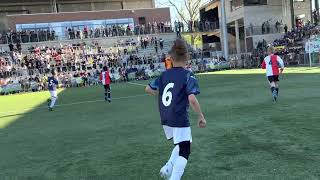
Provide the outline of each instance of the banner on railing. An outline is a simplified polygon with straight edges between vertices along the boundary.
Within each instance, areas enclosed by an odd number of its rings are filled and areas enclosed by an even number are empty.
[[[287,47],[284,46],[277,46],[273,48],[277,51],[281,51]]]
[[[305,52],[307,53],[311,52],[309,53],[319,52],[320,48],[320,41],[308,41],[307,43],[306,41],[305,48]]]

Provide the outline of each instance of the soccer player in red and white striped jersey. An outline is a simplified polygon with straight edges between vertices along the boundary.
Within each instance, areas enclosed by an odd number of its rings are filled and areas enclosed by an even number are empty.
[[[284,63],[282,59],[278,55],[274,55],[274,49],[273,47],[269,47],[268,50],[268,56],[264,58],[264,60],[262,64],[262,69],[266,69],[266,75],[270,84],[271,88],[272,95],[275,101],[277,101],[278,96],[279,92],[279,84],[278,86],[279,79],[279,75],[281,75],[284,69]]]
[[[100,80],[102,83],[104,87],[105,91],[105,100],[109,102],[111,102],[111,90],[110,86],[111,82],[111,78],[108,68],[105,66],[104,65],[103,70],[100,75]]]

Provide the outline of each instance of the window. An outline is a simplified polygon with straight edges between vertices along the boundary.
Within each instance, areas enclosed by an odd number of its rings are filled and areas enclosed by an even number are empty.
[[[230,1],[231,7],[231,11],[233,11],[238,9],[242,7],[243,7],[243,0],[232,0]]]
[[[244,5],[247,6],[262,5],[267,5],[267,0],[244,0]]]
[[[57,22],[41,23],[21,24],[17,24],[15,28],[19,31],[26,30],[54,30],[56,34],[60,37],[62,37],[66,36],[65,32],[66,28],[81,29],[82,29],[86,26],[89,28],[99,28],[103,26],[105,27],[107,26],[109,27],[113,25],[121,25],[125,26],[130,25],[128,26],[134,27],[134,22],[133,18],[125,18],[121,19],[115,19],[95,20],[74,21]]]

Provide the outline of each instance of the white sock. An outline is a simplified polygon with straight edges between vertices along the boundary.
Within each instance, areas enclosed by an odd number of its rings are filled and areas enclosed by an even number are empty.
[[[57,97],[51,97],[51,101],[50,108],[53,108],[57,99]]]
[[[180,180],[184,172],[184,170],[187,164],[187,159],[183,158],[185,157],[179,156],[178,156],[175,161],[173,168],[172,176],[171,174],[170,180]]]
[[[168,167],[171,169],[172,169],[176,159],[179,155],[179,145],[176,145],[172,151],[171,155],[167,163]]]

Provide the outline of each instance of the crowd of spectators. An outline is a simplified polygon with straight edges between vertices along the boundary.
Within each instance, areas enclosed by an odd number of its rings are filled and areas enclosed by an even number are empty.
[[[97,78],[102,67],[106,65],[110,68],[111,73],[120,77],[113,77],[118,80],[128,80],[128,74],[133,73],[137,79],[144,79],[148,78],[148,71],[158,71],[163,67],[158,64],[165,60],[165,52],[163,51],[164,43],[163,38],[145,36],[141,37],[136,40],[132,39],[120,40],[112,47],[104,48],[97,43],[89,44],[84,43],[63,45],[59,47],[30,47],[28,53],[21,53],[21,44],[11,45],[11,51],[7,54],[1,54],[0,59],[0,75],[1,85],[16,83],[20,83],[23,88],[31,88],[30,84],[34,83],[38,84],[37,88],[32,90],[40,90],[45,88],[42,81],[46,79],[50,69],[56,69],[64,87],[76,86],[81,86],[94,85],[98,83]],[[144,49],[148,49],[148,53],[143,53]],[[161,52],[158,52],[157,46],[161,50]]]
[[[286,64],[290,64],[293,65],[303,63],[305,58],[304,45],[305,44],[307,39],[311,39],[316,37],[320,34],[320,30],[316,24],[312,24],[309,22],[303,25],[299,24],[290,31],[286,31],[283,37],[284,38],[277,39],[272,42],[273,43],[267,44],[267,43],[264,39],[258,43],[256,48],[253,54],[253,58],[257,60],[259,62],[258,65],[262,62],[263,58],[267,55],[266,52],[268,46],[274,46],[276,49],[276,54],[282,56],[285,61]]]
[[[21,43],[35,42],[52,41],[56,40],[58,38],[55,31],[53,30],[46,29],[30,30],[14,31],[16,30],[9,29],[8,31],[2,34],[0,34],[0,44]]]
[[[91,38],[108,37],[121,36],[142,35],[150,34],[163,33],[168,33],[172,32],[172,27],[170,22],[156,22],[150,23],[150,22],[146,24],[138,24],[134,26],[127,24],[129,25],[101,25],[100,27],[92,28],[86,26],[82,29],[78,28],[74,28],[70,27],[65,29],[65,32],[67,39],[76,39]]]
[[[144,35],[149,34],[168,33],[173,32],[172,26],[170,22],[154,22],[152,23],[151,22],[144,24],[138,24],[134,26],[129,24],[127,25],[121,25],[117,24],[111,25],[101,25],[93,27],[84,26],[83,28],[77,27],[65,27],[64,37],[60,37],[56,34],[55,30],[51,28],[31,30],[25,30],[17,31],[10,29],[6,32],[0,34],[0,43],[3,44],[17,43],[38,42],[59,40],[66,39],[80,39],[89,38],[110,37],[121,36]]]

